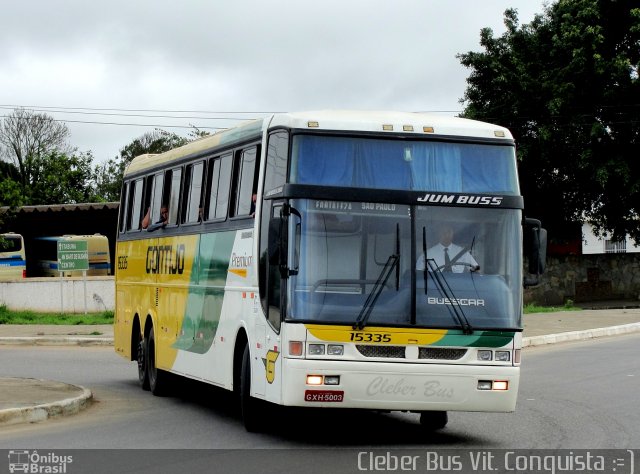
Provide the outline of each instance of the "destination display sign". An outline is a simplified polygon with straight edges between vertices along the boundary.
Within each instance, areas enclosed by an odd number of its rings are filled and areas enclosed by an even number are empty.
[[[310,211],[329,211],[335,213],[363,214],[382,215],[388,216],[393,215],[408,217],[409,213],[409,206],[401,204],[389,203],[361,202],[323,200],[311,200],[309,208]]]

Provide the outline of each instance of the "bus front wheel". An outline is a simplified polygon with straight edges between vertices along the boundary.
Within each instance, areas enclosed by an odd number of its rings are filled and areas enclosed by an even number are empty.
[[[447,425],[448,421],[448,413],[445,411],[425,411],[420,413],[420,423],[422,427],[428,430],[433,431],[443,429]]]
[[[244,349],[241,369],[240,392],[240,401],[242,418],[245,428],[248,432],[260,432],[264,427],[264,415],[261,409],[260,401],[251,396],[251,364],[249,348],[247,344]]]

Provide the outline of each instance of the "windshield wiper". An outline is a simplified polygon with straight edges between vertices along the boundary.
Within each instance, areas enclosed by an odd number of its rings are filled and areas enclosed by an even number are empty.
[[[458,300],[455,296],[446,278],[436,263],[434,259],[427,259],[425,253],[425,281],[426,283],[428,267],[436,284],[441,293],[447,298],[451,305],[446,305],[462,329],[464,334],[472,334],[473,330]],[[425,282],[425,294],[427,293]]]
[[[353,326],[354,330],[363,330],[381,293],[389,278],[394,268],[397,268],[396,273],[396,291],[399,291],[399,267],[400,253],[399,224],[397,224],[396,231],[396,253],[389,256],[378,277],[371,292],[368,296]]]

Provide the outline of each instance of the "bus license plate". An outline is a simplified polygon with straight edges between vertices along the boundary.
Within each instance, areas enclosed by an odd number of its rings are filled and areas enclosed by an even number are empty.
[[[342,402],[344,397],[344,391],[315,390],[305,390],[305,401],[310,402]]]

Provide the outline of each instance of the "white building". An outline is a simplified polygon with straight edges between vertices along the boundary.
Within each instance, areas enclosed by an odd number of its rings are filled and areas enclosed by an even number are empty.
[[[611,240],[609,235],[596,236],[591,225],[586,223],[582,225],[582,255],[593,254],[622,253],[640,253],[640,246],[637,246],[632,239],[628,235],[623,241],[617,241]]]

